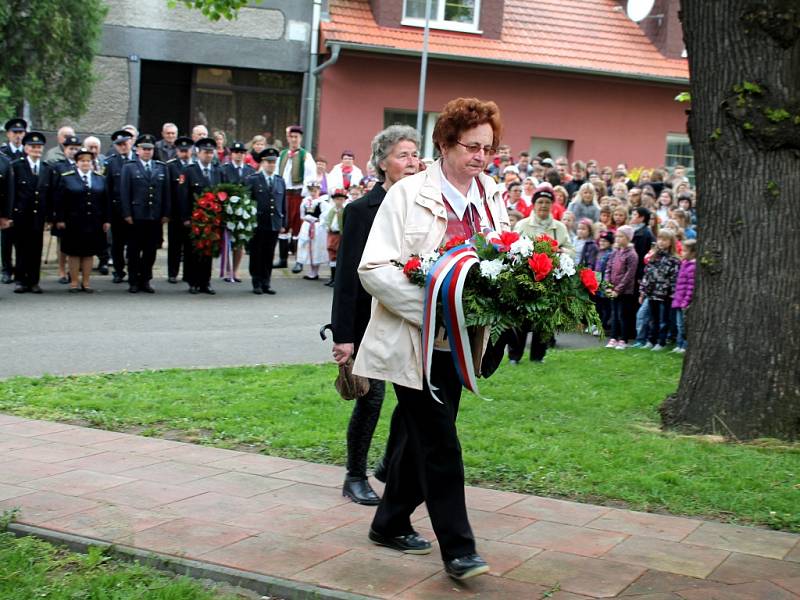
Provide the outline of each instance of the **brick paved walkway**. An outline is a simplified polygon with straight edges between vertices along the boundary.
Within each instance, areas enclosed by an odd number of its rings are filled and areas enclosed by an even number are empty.
[[[436,547],[428,557],[406,556],[370,545],[365,536],[373,509],[352,504],[341,497],[342,468],[0,415],[0,511],[20,507],[19,522],[96,539],[374,597],[406,599],[472,598],[576,600],[581,598],[614,597],[647,600],[779,600],[800,599],[800,535],[614,509],[479,488],[466,489],[471,520],[481,554],[489,561],[493,573],[458,586],[443,574]],[[416,529],[433,540],[429,519],[421,509],[415,517]]]

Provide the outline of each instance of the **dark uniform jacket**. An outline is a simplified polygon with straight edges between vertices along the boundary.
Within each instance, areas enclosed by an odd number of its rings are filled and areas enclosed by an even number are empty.
[[[201,167],[198,162],[194,162],[186,168],[185,172],[187,189],[189,214],[191,214],[195,199],[207,188],[215,186],[226,181],[221,169],[218,165],[212,164],[209,169],[210,176],[208,180],[204,175]]]
[[[287,216],[285,196],[286,188],[283,178],[276,174],[272,174],[272,186],[268,185],[265,175],[261,171],[249,176],[245,183],[250,190],[251,196],[257,207],[257,227],[270,231],[277,231],[287,226]]]
[[[116,153],[106,158],[105,171],[106,184],[112,207],[112,215],[116,217],[120,217],[121,211],[121,200],[120,196],[121,190],[121,176],[123,166],[129,162],[136,161],[135,157],[131,160]]]
[[[0,218],[8,218],[10,215],[11,202],[14,192],[14,178],[11,166],[11,160],[4,154],[0,153]]]
[[[50,164],[57,176],[61,174],[72,170],[76,170],[76,166],[74,162],[72,162],[67,159],[63,159]],[[55,183],[58,184],[58,179],[56,179]]]
[[[361,284],[358,274],[358,267],[376,214],[385,196],[386,192],[379,182],[364,196],[345,207],[343,218],[344,224],[337,256],[337,271],[335,281],[331,320],[334,343],[353,343],[358,348],[370,319],[372,297],[366,291]]]
[[[89,190],[85,187],[81,174],[76,170],[72,170],[60,174],[55,190],[54,198],[55,212],[55,222],[65,222],[67,230],[92,233],[101,228],[104,223],[110,223],[111,211],[110,200],[107,193],[106,181],[104,177],[95,173],[91,174]]]
[[[149,221],[158,220],[170,217],[170,184],[167,166],[162,161],[150,160],[151,172],[149,176],[141,160],[136,160],[125,164],[122,169],[120,185],[120,213],[123,219],[130,217],[135,221]]]
[[[41,159],[39,163],[39,170],[38,177],[33,175],[32,169],[26,157],[12,162],[12,169],[14,176],[14,195],[11,202],[10,218],[14,221],[14,230],[42,230],[46,222],[52,222],[53,216],[53,201],[54,173],[52,167]]]
[[[244,185],[247,179],[256,172],[251,166],[243,163],[241,170],[241,176],[239,175],[239,171],[233,163],[227,163],[222,166],[222,168],[226,183]]]
[[[191,211],[191,203],[189,197],[186,170],[187,169],[179,159],[175,158],[166,162],[170,184],[170,191],[171,211],[170,220],[177,223],[178,222],[182,223],[190,219]]]
[[[6,143],[0,146],[0,152],[12,161],[24,157],[24,151],[22,147],[15,151],[11,148],[10,144]]]

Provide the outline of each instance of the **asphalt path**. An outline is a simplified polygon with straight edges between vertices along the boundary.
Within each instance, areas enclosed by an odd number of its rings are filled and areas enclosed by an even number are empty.
[[[0,378],[22,375],[57,375],[151,369],[276,364],[318,363],[330,360],[331,341],[323,342],[318,333],[321,326],[329,321],[332,290],[322,284],[327,278],[327,270],[322,273],[319,281],[307,281],[284,270],[276,270],[271,284],[277,295],[253,295],[249,281],[246,256],[241,273],[244,283],[226,283],[219,279],[216,261],[213,283],[216,296],[188,294],[186,283],[168,284],[164,271],[165,251],[160,251],[152,283],[157,294],[129,294],[127,283],[113,284],[110,276],[94,275],[92,279],[96,294],[68,294],[66,285],[59,284],[52,264],[45,266],[42,281],[43,294],[13,294],[13,285],[0,285],[0,313],[2,320]],[[560,347],[597,346],[597,339],[589,336],[568,335],[559,337]]]

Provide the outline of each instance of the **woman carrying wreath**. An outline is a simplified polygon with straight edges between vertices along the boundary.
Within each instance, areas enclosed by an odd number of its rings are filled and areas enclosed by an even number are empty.
[[[411,283],[393,261],[406,262],[410,256],[435,252],[443,243],[487,230],[509,230],[508,216],[496,183],[483,172],[499,145],[502,126],[497,104],[472,98],[459,98],[446,103],[434,127],[433,138],[442,156],[423,172],[402,179],[392,186],[378,211],[359,265],[359,275],[363,285],[376,301],[353,369],[356,375],[393,382],[398,402],[398,413],[404,432],[389,460],[386,487],[368,534],[373,543],[411,554],[428,554],[432,545],[414,531],[409,518],[417,506],[425,502],[437,538],[447,574],[458,580],[488,572],[486,563],[477,553],[465,506],[464,471],[456,421],[461,394],[461,384],[446,340],[439,333],[432,361],[430,379],[439,401],[434,398],[423,376],[421,326],[423,319],[423,289]],[[471,340],[472,358],[478,372],[488,339],[485,330],[478,330]]]

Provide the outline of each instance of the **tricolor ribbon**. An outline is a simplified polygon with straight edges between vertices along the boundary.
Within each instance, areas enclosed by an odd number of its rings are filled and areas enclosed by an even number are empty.
[[[449,250],[436,261],[427,275],[425,287],[422,334],[424,375],[432,395],[436,401],[441,403],[435,393],[438,389],[431,384],[431,370],[434,344],[437,331],[436,326],[437,301],[441,295],[443,306],[443,320],[456,371],[463,386],[478,396],[477,378],[474,371],[471,348],[467,331],[463,306],[463,292],[466,279],[471,267],[480,262],[477,253],[468,243]]]

